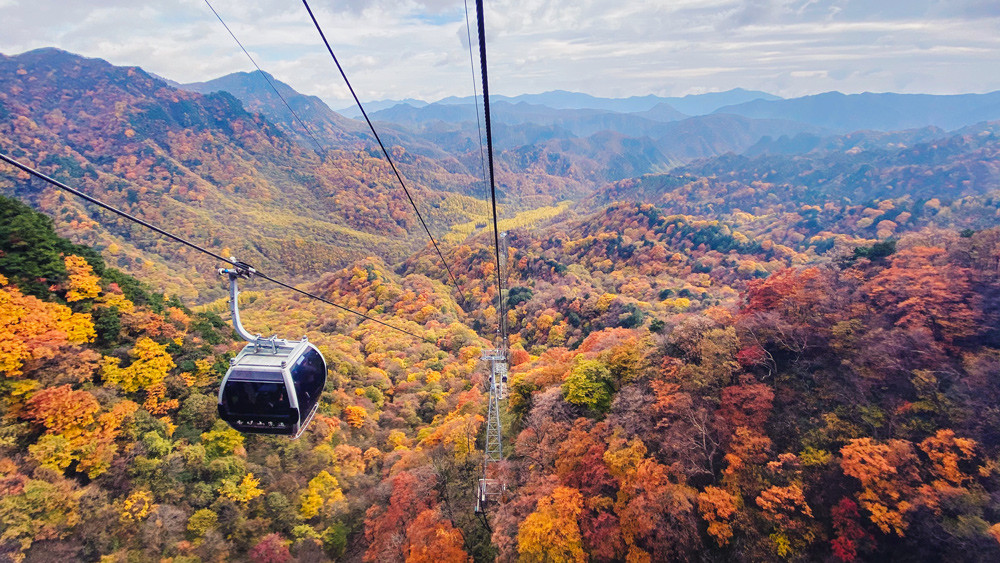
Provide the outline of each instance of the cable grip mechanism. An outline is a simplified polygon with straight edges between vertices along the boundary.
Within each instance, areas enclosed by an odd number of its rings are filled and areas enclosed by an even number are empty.
[[[238,277],[250,280],[257,274],[257,270],[252,266],[245,262],[237,260],[235,257],[230,257],[229,260],[233,265],[233,269],[221,268],[217,270],[220,275],[228,275],[231,277]]]
[[[230,288],[229,289],[230,305],[233,327],[237,334],[245,340],[258,346],[262,339],[261,335],[251,335],[243,326],[240,317],[238,299],[239,301],[239,292],[237,280],[241,278],[249,280],[257,273],[256,269],[244,262],[239,261],[234,257],[230,257],[229,261],[233,264],[233,268],[218,268],[218,274],[228,276]],[[273,337],[272,337],[271,347],[275,346]]]

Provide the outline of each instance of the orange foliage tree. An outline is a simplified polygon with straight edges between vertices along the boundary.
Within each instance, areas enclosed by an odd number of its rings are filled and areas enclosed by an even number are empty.
[[[407,563],[432,563],[436,562],[451,563],[463,563],[471,561],[463,546],[463,540],[461,532],[452,525],[451,521],[443,518],[438,508],[424,510],[419,513],[407,529],[406,534],[408,541],[406,556]]]
[[[26,360],[53,358],[60,349],[68,345],[92,342],[96,336],[93,323],[89,315],[82,313],[73,313],[68,307],[55,303],[43,301],[33,296],[25,296],[15,287],[8,285],[8,280],[0,274],[0,372],[13,377],[21,374],[21,368]]]
[[[777,554],[781,557],[788,557],[810,543],[814,537],[809,521],[813,520],[813,513],[806,501],[801,487],[794,483],[787,486],[772,486],[762,492],[756,499],[756,503],[762,510],[766,518],[773,523],[775,531],[771,536],[773,546]]]
[[[365,536],[369,543],[364,560],[375,561],[389,559],[403,560],[409,543],[407,530],[419,514],[435,505],[435,501],[432,489],[436,480],[430,475],[417,476],[411,472],[405,471],[394,476],[391,481],[392,490],[387,506],[373,505],[366,511]]]
[[[928,437],[919,444],[920,449],[924,451],[931,460],[931,471],[936,477],[956,486],[961,485],[973,477],[961,469],[960,464],[971,460],[974,456],[977,444],[974,440],[956,437],[954,431],[949,429],[941,429],[936,432],[934,436]]]
[[[68,384],[57,387],[44,389],[35,394],[27,401],[22,417],[39,425],[45,429],[45,433],[36,444],[29,446],[29,452],[41,464],[59,470],[64,470],[74,461],[79,461],[78,470],[85,472],[92,478],[106,472],[117,450],[115,443],[121,424],[138,409],[138,405],[130,401],[117,402],[109,411],[96,416],[101,409],[99,404],[92,394],[84,390],[73,390]]]
[[[860,481],[863,490],[857,495],[861,505],[869,511],[871,521],[885,533],[894,532],[902,538],[908,525],[906,515],[913,506],[912,498],[919,479],[916,468],[917,460],[910,442],[902,440],[891,440],[886,443],[879,443],[870,438],[861,438],[852,440],[841,449],[841,466],[844,474]]]
[[[972,279],[968,268],[945,262],[945,249],[938,247],[922,247],[918,246],[901,251],[891,258],[891,266],[885,269],[872,279],[868,286],[868,290],[876,304],[894,318],[897,325],[912,328],[920,328],[931,331],[935,338],[951,344],[956,339],[971,336],[977,332],[980,316],[978,309],[971,300],[975,293],[971,291]]]
[[[604,456],[610,472],[621,482],[614,507],[621,524],[621,532],[628,549],[627,559],[633,561],[685,559],[699,544],[695,504],[697,500],[697,491],[680,481],[679,476],[671,474],[667,467],[646,456],[646,446],[637,438],[627,445],[615,439]]]
[[[731,520],[737,511],[739,498],[719,487],[709,486],[698,495],[699,509],[703,519],[708,523],[708,533],[717,541],[720,546],[726,546],[733,535]]]

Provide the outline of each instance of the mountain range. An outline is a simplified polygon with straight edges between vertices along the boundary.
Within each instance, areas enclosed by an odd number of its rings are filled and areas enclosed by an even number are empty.
[[[535,94],[523,94],[515,96],[492,95],[491,100],[508,102],[514,104],[523,102],[528,104],[545,106],[555,109],[594,109],[624,113],[630,113],[647,111],[661,104],[666,104],[687,115],[701,115],[709,113],[721,107],[757,100],[777,100],[782,98],[763,92],[746,90],[737,88],[726,91],[687,95],[682,97],[663,97],[651,95],[622,98],[604,98],[582,93],[558,90]],[[427,102],[410,99],[406,100],[382,100],[373,102],[372,111],[403,104],[419,107],[429,104]],[[461,97],[451,96],[435,102],[443,105],[462,104],[472,104],[476,101],[473,96]],[[355,105],[337,111],[350,116],[361,116]]]
[[[364,124],[336,113],[316,97],[306,96],[268,75],[284,102],[259,73],[237,73],[213,81],[176,87],[136,67],[118,67],[51,48],[0,59],[0,144],[15,157],[23,157],[142,216],[179,222],[187,235],[216,242],[275,271],[298,275],[341,265],[374,251],[390,262],[427,243],[414,211]],[[865,190],[837,195],[863,201],[884,179],[900,190],[927,177],[956,186],[956,197],[982,196],[995,186],[995,172],[988,161],[994,143],[991,126],[960,124],[992,117],[996,94],[959,96],[825,95],[789,100],[760,98],[760,93],[736,91],[685,98],[690,105],[701,99],[702,111],[739,97],[758,98],[688,118],[663,100],[629,99],[641,111],[621,112],[598,108],[556,108],[522,100],[497,100],[494,107],[498,195],[502,217],[550,217],[560,200],[578,201],[585,212],[622,196],[621,188],[644,176],[707,177],[736,174],[745,183],[781,177],[781,183],[797,186],[802,180],[849,183],[849,178],[868,177]],[[437,237],[463,225],[481,225],[487,214],[474,105],[450,101],[419,106],[401,105],[373,112],[379,130]],[[184,254],[116,224],[105,230],[92,227],[76,233],[77,240],[102,248],[119,247],[121,267],[141,266],[172,280],[171,292],[192,296],[212,285],[207,274],[172,275],[171,268],[188,268]],[[59,225],[91,225],[104,221],[94,212],[5,177],[2,186],[57,215]],[[886,132],[870,129],[837,134],[836,112],[856,126],[899,123],[913,129]],[[548,101],[556,105],[604,104],[599,98],[558,93]],[[220,216],[228,219],[222,233],[213,226]],[[894,114],[877,109],[893,103],[901,109]],[[907,159],[909,169],[893,168],[900,159]],[[956,147],[946,159],[938,147]],[[639,181],[643,191],[658,182]]]
[[[838,92],[831,92],[787,100],[757,100],[719,108],[714,113],[730,113],[758,119],[787,119],[822,127],[837,133],[845,133],[862,130],[891,131],[932,126],[952,130],[980,122],[1000,119],[1000,91],[984,94],[939,95],[876,93],[846,95]]]
[[[0,145],[7,154],[48,170],[57,178],[149,221],[165,224],[186,238],[217,246],[278,273],[304,276],[377,251],[398,256],[424,244],[411,221],[418,221],[385,161],[356,132],[355,123],[307,100],[290,99],[302,109],[327,114],[325,125],[340,135],[323,154],[262,113],[249,113],[237,98],[225,91],[204,95],[174,88],[136,67],[122,67],[52,49],[43,49],[12,57],[0,56]],[[115,266],[146,269],[161,278],[173,294],[192,296],[209,287],[206,298],[220,293],[210,269],[199,270],[182,249],[162,242],[87,207],[17,177],[0,177],[2,188],[53,214],[61,227],[84,225],[73,236],[101,249],[115,248]],[[398,167],[418,189],[426,219],[444,227],[478,218],[481,202],[468,195],[477,181],[453,158],[441,161],[414,154],[397,154]]]
[[[844,135],[853,134],[854,142],[867,146],[886,146],[900,142],[901,137],[886,134],[906,130],[911,141],[937,138],[952,130],[1000,118],[1000,92],[946,96],[884,93],[843,94],[837,91],[786,100],[764,92],[739,89],[678,97],[642,96],[606,98],[558,90],[544,93],[492,97],[491,110],[498,163],[513,171],[523,166],[526,154],[545,154],[550,163],[546,168],[585,182],[615,181],[637,174],[661,171],[701,158],[730,154],[789,154],[833,149]],[[365,106],[385,137],[417,153],[436,158],[468,153],[479,142],[482,126],[481,101],[468,97],[450,97],[431,103],[415,99],[370,101]],[[301,140],[310,142],[259,73],[238,73],[203,83],[178,86],[203,93],[221,90],[230,92],[253,110],[260,111]],[[361,116],[356,106],[333,112],[317,98],[302,95],[269,76],[291,105],[315,124],[323,145],[372,142],[365,129],[349,118]],[[476,158],[461,160],[469,172],[474,172]],[[629,146],[628,154],[617,150]]]

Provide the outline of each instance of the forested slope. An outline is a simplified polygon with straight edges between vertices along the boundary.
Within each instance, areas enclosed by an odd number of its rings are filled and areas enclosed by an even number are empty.
[[[5,495],[0,504],[3,548],[10,559],[173,557],[176,562],[244,557],[253,560],[370,560],[561,559],[779,559],[992,558],[1000,552],[996,431],[1000,368],[1000,232],[925,231],[846,254],[840,262],[788,267],[773,259],[766,279],[751,271],[681,288],[694,273],[660,256],[668,247],[702,261],[722,251],[766,258],[766,251],[714,225],[661,215],[651,206],[622,205],[568,230],[562,241],[520,234],[512,246],[512,270],[522,289],[511,293],[515,330],[505,472],[510,497],[491,512],[492,535],[471,514],[485,402],[477,359],[485,342],[463,323],[488,320],[467,316],[421,258],[396,275],[375,257],[324,277],[312,290],[428,337],[435,345],[262,286],[248,287],[245,322],[254,332],[307,333],[327,357],[332,372],[317,420],[301,440],[238,435],[216,419],[214,394],[228,358],[239,346],[212,304],[197,313],[104,266],[97,254],[54,237],[50,221],[7,199],[3,240],[3,423],[0,464]],[[660,281],[689,295],[615,285],[615,273]],[[629,241],[605,236],[604,227],[632,223]],[[592,296],[552,277],[576,274]],[[487,250],[472,240],[471,254]]]
[[[238,100],[225,93],[203,95],[172,88],[138,68],[115,67],[105,62],[45,48],[13,57],[0,56],[0,145],[6,153],[100,199],[154,223],[171,226],[174,231],[201,244],[224,248],[268,271],[301,276],[340,267],[375,250],[394,261],[427,243],[412,209],[382,154],[350,144],[318,154],[305,148],[259,114],[246,112]],[[188,249],[164,245],[150,235],[27,180],[3,176],[0,188],[54,215],[57,225],[76,240],[111,252],[118,267],[170,281],[163,289],[192,298],[211,285],[208,271],[196,268]],[[485,216],[484,203],[468,195],[478,180],[455,165],[409,154],[395,146],[394,157],[420,198],[423,216],[440,229]]]
[[[1000,169],[996,163],[1000,144],[997,122],[967,128],[958,134],[905,146],[863,147],[863,134],[853,141],[862,146],[823,149],[799,155],[726,156],[691,164],[667,174],[649,175],[609,184],[590,197],[586,205],[597,207],[621,200],[653,204],[667,212],[729,222],[744,233],[809,254],[823,254],[841,242],[857,243],[890,238],[928,227],[977,230],[997,225],[1000,220]]]
[[[516,418],[508,477],[516,495],[498,510],[493,537],[503,560],[519,557],[586,560],[784,560],[991,560],[1000,555],[996,461],[1000,452],[995,419],[1000,367],[998,320],[1000,233],[995,229],[963,238],[953,234],[905,237],[893,254],[834,265],[789,268],[750,284],[738,306],[669,316],[659,334],[621,328],[591,334],[574,350],[553,346],[513,368],[511,408]]]
[[[248,291],[247,327],[263,331],[273,325],[285,336],[308,333],[327,358],[332,373],[316,420],[301,440],[240,435],[217,419],[215,404],[219,381],[238,346],[231,328],[209,309],[198,313],[103,264],[97,253],[54,236],[51,221],[12,200],[2,199],[5,227],[0,238],[0,325],[4,344],[0,351],[0,487],[0,557],[15,560],[85,559],[144,560],[172,557],[177,561],[233,559],[282,560],[291,550],[302,560],[338,559],[350,548],[357,559],[368,544],[391,540],[397,516],[374,513],[404,470],[413,471],[432,496],[404,508],[418,518],[407,533],[427,535],[431,554],[434,540],[458,554],[464,546],[450,519],[466,523],[474,539],[478,526],[467,509],[472,490],[466,485],[478,462],[475,445],[483,401],[475,370],[482,342],[455,319],[455,307],[439,284],[418,275],[398,279],[373,259],[326,277],[315,289],[334,299],[348,293],[354,306],[392,314],[394,323],[420,334],[435,344],[367,322],[363,325],[280,293]],[[365,536],[365,524],[386,525],[392,532]]]
[[[946,557],[975,562],[998,556],[1000,531],[995,466],[1000,450],[994,417],[1000,374],[1000,231],[932,227],[947,222],[943,204],[922,224],[900,226],[898,239],[857,238],[857,225],[830,223],[830,244],[821,249],[796,233],[798,220],[770,214],[772,228],[758,233],[733,223],[665,213],[651,204],[616,203],[593,215],[533,232],[511,231],[509,314],[513,360],[507,429],[512,450],[505,471],[511,499],[496,509],[492,538],[501,560],[933,560]],[[469,241],[468,264],[479,264],[487,279],[492,271],[484,241]],[[426,256],[411,258],[405,271],[424,271],[443,280]],[[967,217],[981,221],[983,207],[967,209]],[[872,208],[888,212],[893,208],[876,201]],[[691,193],[688,200],[694,207],[702,194]]]

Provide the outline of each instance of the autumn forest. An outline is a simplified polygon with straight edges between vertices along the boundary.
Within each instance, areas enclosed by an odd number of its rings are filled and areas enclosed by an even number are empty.
[[[334,302],[407,330],[400,332],[258,279],[243,284],[242,321],[253,333],[311,340],[323,352],[329,371],[318,414],[300,439],[238,433],[217,417],[218,384],[242,345],[230,324],[226,287],[212,260],[0,164],[0,561],[200,562],[439,561],[998,561],[1000,553],[1000,121],[970,123],[960,128],[823,134],[821,142],[763,132],[743,145],[707,147],[718,131],[675,133],[705,154],[672,154],[670,169],[644,161],[618,136],[596,152],[593,136],[562,142],[507,139],[497,155],[505,271],[497,272],[478,152],[458,125],[428,130],[386,120],[392,153],[443,251],[445,267],[372,138],[340,116],[317,127],[324,146],[316,148],[265,100],[251,103],[225,91],[205,94],[172,86],[140,69],[46,49],[0,58],[0,151],[109,204]],[[500,273],[510,342],[509,396],[502,402],[505,494],[480,517],[473,510],[483,460],[488,370],[480,356],[495,345]]]

